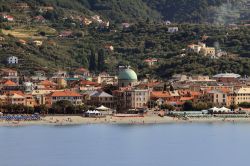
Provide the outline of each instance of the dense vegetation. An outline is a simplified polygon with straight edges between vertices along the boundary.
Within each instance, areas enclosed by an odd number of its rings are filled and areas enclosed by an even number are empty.
[[[155,1],[149,0],[144,0],[150,7],[160,12],[165,19],[177,22],[190,22],[194,23],[209,22],[222,24],[227,23],[238,21],[242,19],[246,19],[249,18],[249,9],[247,5],[249,2],[246,0],[177,0],[159,0]]]
[[[0,20],[0,36],[4,37],[5,41],[0,41],[1,46],[0,53],[0,66],[6,66],[6,59],[11,55],[16,55],[21,59],[20,64],[15,66],[8,66],[21,69],[22,72],[29,74],[36,70],[44,70],[51,73],[59,68],[67,70],[73,69],[82,66],[87,68],[94,72],[100,72],[106,70],[110,72],[116,72],[117,66],[121,64],[129,64],[137,70],[140,76],[145,76],[147,73],[154,77],[159,77],[166,78],[176,73],[199,74],[204,74],[211,75],[220,72],[233,72],[245,75],[250,75],[250,28],[241,26],[237,29],[230,28],[223,25],[207,24],[193,24],[196,23],[214,21],[209,13],[214,10],[217,10],[225,4],[225,0],[182,0],[178,1],[168,0],[151,1],[147,0],[123,0],[119,1],[113,0],[108,1],[94,0],[76,0],[72,1],[64,0],[19,0],[19,2],[27,2],[31,7],[30,12],[23,12],[17,11],[11,8],[11,4],[17,1],[6,1],[2,0],[0,3],[0,11],[11,13],[19,23]],[[203,40],[208,46],[215,46],[228,52],[230,56],[219,59],[213,59],[194,54],[188,54],[182,58],[181,55],[188,44],[196,43]],[[95,23],[88,26],[83,26],[75,16],[83,16],[89,18],[96,14],[100,15],[103,20],[112,22],[109,28],[101,27]],[[170,25],[179,27],[179,33],[168,33],[168,26],[163,23],[160,18],[182,23]],[[150,57],[159,59],[159,63],[155,66],[150,68],[142,61]],[[40,12],[36,6],[43,6],[51,5],[56,9],[52,11]],[[38,15],[42,15],[46,20],[46,22],[36,22],[31,19]],[[63,30],[72,31],[71,37],[58,37]],[[43,41],[43,45],[39,47],[33,43],[34,38],[38,38]],[[230,1],[235,8],[244,4],[243,1]],[[132,25],[128,28],[122,28],[121,23],[126,21]],[[105,45],[113,45],[115,49],[112,51],[105,49]],[[15,37],[16,32],[28,35],[24,37]],[[20,44],[19,39],[25,39],[27,44]],[[244,17],[248,17],[246,11]],[[203,36],[207,36],[205,40]]]

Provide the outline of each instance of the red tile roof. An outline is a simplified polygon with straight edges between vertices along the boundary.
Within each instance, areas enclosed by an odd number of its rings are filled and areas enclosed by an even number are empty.
[[[78,93],[73,91],[56,91],[58,92],[53,92],[51,96],[54,97],[80,97],[82,96]]]
[[[86,80],[82,80],[82,82],[81,80],[79,84],[83,86],[97,86],[98,84],[98,83]]]
[[[193,97],[182,97],[181,96],[180,101],[190,101],[194,99]]]
[[[155,58],[148,58],[150,59],[145,59],[144,62],[157,62],[159,61]]]
[[[39,84],[41,85],[48,86],[55,86],[57,84],[53,82],[48,80],[43,80],[45,81],[41,81]]]
[[[160,84],[160,82],[150,82],[148,83],[143,83],[139,85],[137,86],[139,87],[141,87],[144,88],[142,87],[146,88],[147,87],[152,88]]]
[[[181,96],[187,96],[185,95],[192,96],[194,97],[195,96],[200,96],[201,94],[201,92],[188,90],[180,90],[179,93]]]
[[[17,94],[23,96],[24,96],[24,93],[21,91],[10,91],[3,93],[6,95],[12,95]]]
[[[16,70],[5,68],[1,69],[2,72],[10,73],[17,72]]]
[[[4,84],[4,86],[16,86],[18,85],[14,82],[10,80],[7,80]]]
[[[151,97],[154,98],[166,98],[171,97],[169,93],[168,92],[158,91],[154,91],[152,92],[151,93]]]
[[[89,70],[84,68],[79,68],[77,69],[76,69],[75,73],[80,74],[89,73]]]

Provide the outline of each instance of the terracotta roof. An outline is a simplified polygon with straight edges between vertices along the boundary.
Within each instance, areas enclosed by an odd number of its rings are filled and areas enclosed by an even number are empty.
[[[21,99],[19,98],[23,99],[24,97],[24,96],[14,93],[14,94],[10,96],[10,98],[14,98]]]
[[[1,69],[2,72],[18,72],[16,70],[5,68]]]
[[[227,88],[223,87],[221,88],[210,90],[208,90],[208,93],[216,93],[214,92],[219,93],[217,92],[222,93],[229,93],[231,90]]]
[[[155,58],[148,58],[150,59],[145,59],[144,62],[155,62],[159,61]]]
[[[89,70],[84,68],[80,68],[76,70],[77,73],[88,72],[89,72]]]
[[[38,84],[42,85],[47,86],[53,86],[57,84],[53,82],[48,80],[43,80],[45,81],[42,81]]]
[[[53,92],[51,96],[54,97],[80,97],[82,96],[78,93],[73,91],[56,91],[58,92]]]
[[[80,85],[87,86],[97,86],[98,84],[98,83],[86,80],[83,80],[79,82]]]
[[[223,87],[223,88],[218,89],[224,93],[229,93],[231,90],[228,88]]]
[[[24,96],[24,93],[21,91],[10,91],[3,93],[6,95],[12,95],[17,94],[23,96]]]
[[[156,86],[160,84],[160,82],[150,82],[148,83],[144,83],[137,86],[140,87],[147,87],[151,88]]]
[[[164,98],[171,97],[169,93],[167,92],[158,91],[154,91],[152,92],[151,93],[151,97],[156,98]]]
[[[182,97],[181,96],[180,101],[189,101],[193,100],[193,97]]]
[[[184,95],[197,96],[201,95],[201,92],[188,90],[180,90],[179,93],[180,95]]]
[[[16,86],[18,85],[14,82],[10,80],[7,80],[4,84],[4,86]]]

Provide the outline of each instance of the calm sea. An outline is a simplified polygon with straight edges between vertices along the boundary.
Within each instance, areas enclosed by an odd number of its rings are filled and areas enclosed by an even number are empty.
[[[250,164],[249,158],[250,146],[250,124],[167,124],[165,125],[91,125],[58,127],[54,126],[38,126],[16,127],[0,127],[0,165],[3,166],[185,166],[246,166]]]

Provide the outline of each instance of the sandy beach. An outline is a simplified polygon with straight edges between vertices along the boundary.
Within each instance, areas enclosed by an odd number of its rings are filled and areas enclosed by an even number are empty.
[[[149,124],[155,124],[174,123],[250,123],[250,118],[214,118],[216,117],[208,118],[190,118],[187,120],[180,119],[166,116],[164,117],[155,116],[135,117],[120,117],[108,116],[104,118],[89,118],[78,116],[45,116],[47,117],[42,117],[41,120],[35,121],[0,121],[0,126],[16,126],[37,125],[73,125],[94,124],[128,124],[135,125],[140,124],[138,125]]]

